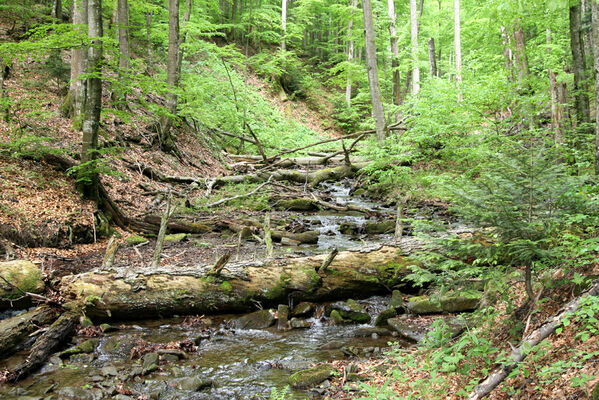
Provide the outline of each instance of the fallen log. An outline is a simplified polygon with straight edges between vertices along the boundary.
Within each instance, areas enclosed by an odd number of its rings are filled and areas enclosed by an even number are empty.
[[[328,254],[299,258],[270,259],[261,262],[239,263],[230,263],[222,269],[218,278],[210,275],[214,265],[200,265],[173,268],[163,267],[132,270],[128,267],[119,267],[110,271],[94,271],[62,278],[61,295],[77,306],[85,308],[85,314],[95,320],[135,318],[154,318],[176,314],[204,314],[248,311],[254,308],[257,302],[267,306],[287,303],[290,294],[297,300],[320,301],[338,299],[348,296],[366,296],[384,292],[398,283],[409,273],[404,255],[422,246],[422,241],[405,239],[401,247],[383,246],[339,252],[323,275],[317,273]]]
[[[67,312],[59,317],[36,341],[31,350],[27,359],[14,368],[7,377],[7,381],[11,382],[15,382],[25,377],[39,367],[65,342],[70,339],[75,332],[75,328],[79,319],[77,313]]]
[[[524,338],[518,347],[512,349],[512,351],[506,362],[501,365],[496,371],[492,373],[483,381],[476,386],[469,396],[467,400],[478,400],[487,396],[507,377],[530,352],[530,349],[537,345],[552,334],[560,325],[565,317],[575,312],[580,306],[581,300],[587,296],[599,296],[599,280],[595,280],[590,289],[586,291],[583,295],[571,301],[567,304],[556,314],[550,317],[537,329],[532,332]]]
[[[51,307],[43,305],[25,313],[0,321],[0,353],[3,358],[12,354],[18,346],[24,343],[29,335],[42,327],[51,323],[57,318],[57,311]]]
[[[271,230],[271,237],[274,242],[283,242],[283,237],[302,244],[318,244],[319,232],[315,231],[311,231],[296,233],[275,230]],[[239,223],[231,221],[226,221],[225,224],[228,229],[236,233],[240,233],[243,238],[250,237],[252,233],[257,234],[263,231],[263,226],[256,221],[248,220],[244,220]]]

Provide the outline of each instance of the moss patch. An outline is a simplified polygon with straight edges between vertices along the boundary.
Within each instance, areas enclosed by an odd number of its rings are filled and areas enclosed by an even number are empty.
[[[231,293],[233,289],[231,283],[227,281],[223,281],[220,285],[219,287],[220,289],[221,290],[227,294],[229,294]]]
[[[289,377],[289,382],[292,387],[299,389],[304,389],[318,384],[333,376],[335,371],[334,367],[328,364],[324,364],[317,367],[301,371],[295,373]]]
[[[148,241],[147,239],[139,235],[131,235],[125,239],[126,244],[129,246],[134,246],[139,244],[144,243]]]

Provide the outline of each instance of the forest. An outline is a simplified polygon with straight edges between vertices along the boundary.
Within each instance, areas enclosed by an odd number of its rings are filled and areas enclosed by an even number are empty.
[[[345,399],[381,400],[436,399],[599,399],[599,0],[0,0],[0,399],[56,400]]]

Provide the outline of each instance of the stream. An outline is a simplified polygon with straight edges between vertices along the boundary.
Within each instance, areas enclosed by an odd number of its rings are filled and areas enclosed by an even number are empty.
[[[368,333],[377,314],[388,306],[389,297],[376,296],[358,301],[372,317],[370,324],[333,326],[325,316],[309,317],[310,328],[278,331],[276,327],[265,329],[234,329],[229,321],[240,315],[223,315],[209,316],[209,326],[188,324],[183,317],[150,321],[128,322],[97,338],[94,353],[76,355],[61,360],[55,356],[36,374],[12,386],[0,385],[0,399],[71,399],[134,398],[187,400],[196,399],[247,399],[268,398],[272,388],[282,389],[287,386],[290,373],[310,367],[313,363],[347,358],[349,354],[361,357],[381,354],[390,341],[398,342],[399,338]],[[362,213],[319,212],[314,214],[298,214],[297,218],[312,229],[320,232],[318,245],[302,245],[299,251],[322,252],[335,247],[341,250],[366,244],[382,243],[391,240],[391,234],[370,235],[356,232],[352,234],[341,233],[340,226],[344,223],[351,223],[361,230],[367,219]],[[187,358],[161,363],[158,370],[145,376],[127,377],[140,361],[131,359],[131,350],[144,341],[150,343],[165,343],[186,341],[198,344],[198,352],[189,352]],[[350,196],[350,180],[340,183],[323,185],[323,191],[341,205],[351,204],[392,215],[394,210],[384,208],[371,201]],[[291,395],[293,399],[319,398],[318,391],[292,390]],[[24,353],[18,353],[1,364],[0,368],[9,368],[24,357]],[[74,343],[82,342],[87,337],[75,336]]]

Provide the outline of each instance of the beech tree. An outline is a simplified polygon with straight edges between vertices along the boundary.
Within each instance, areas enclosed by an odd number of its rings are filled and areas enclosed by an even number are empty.
[[[416,0],[410,0],[410,29],[411,43],[412,65],[412,94],[416,95],[420,90],[420,79],[419,58],[418,51],[419,53],[418,36],[418,20],[417,5]]]

